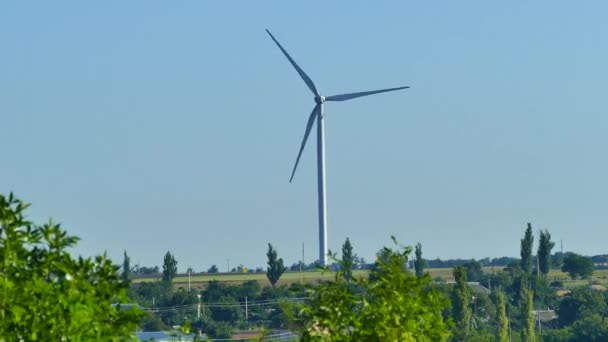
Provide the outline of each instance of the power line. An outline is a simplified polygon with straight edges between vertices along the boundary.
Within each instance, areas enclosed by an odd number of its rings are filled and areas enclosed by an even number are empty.
[[[269,306],[279,304],[283,302],[301,302],[308,298],[306,297],[296,297],[298,298],[274,299],[270,300],[248,301],[247,304],[248,307],[255,306]],[[142,310],[147,311],[160,312],[169,311],[175,309],[180,309],[195,308],[199,305],[196,303],[192,304],[188,304],[171,306],[162,307],[146,308],[142,308]],[[206,307],[244,307],[246,302],[238,302],[236,303],[214,303],[202,304]]]

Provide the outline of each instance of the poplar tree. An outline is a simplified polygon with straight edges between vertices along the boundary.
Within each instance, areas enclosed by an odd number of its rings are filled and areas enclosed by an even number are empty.
[[[532,228],[531,223],[528,223],[524,238],[521,241],[521,248],[520,252],[521,258],[521,268],[523,273],[527,275],[531,274],[532,268],[532,255],[533,239]]]
[[[353,279],[352,272],[353,267],[354,263],[354,257],[352,244],[350,242],[349,238],[347,238],[342,247],[342,259],[341,263],[343,276],[346,281],[349,282]]]
[[[422,248],[420,243],[418,243],[415,247],[415,257],[414,264],[415,272],[416,276],[420,278],[424,276],[424,260],[422,257]]]
[[[177,262],[173,255],[168,251],[167,252],[164,257],[162,277],[163,282],[169,283],[170,284],[176,275],[177,273]]]
[[[522,327],[521,330],[521,342],[536,342],[534,327],[533,300],[534,295],[533,291],[526,286],[522,286],[520,294],[520,303],[519,301]]]
[[[124,256],[122,269],[121,274],[121,278],[123,282],[128,283],[130,279],[131,273],[130,262],[130,258],[127,254],[125,249],[124,254]]]
[[[455,266],[453,272],[456,283],[452,291],[452,314],[455,324],[455,337],[460,341],[465,340],[470,333],[470,325],[472,314],[470,306],[471,292],[467,282],[466,269],[462,266]]]
[[[539,241],[538,251],[539,265],[540,273],[545,277],[545,279],[551,268],[551,251],[555,244],[555,243],[551,241],[551,237],[550,233],[546,230],[545,231],[541,230],[540,232]]]
[[[268,253],[267,251],[268,263],[267,261],[268,266],[266,275],[270,282],[273,287],[274,287],[286,269],[282,258],[278,258],[277,252],[269,242],[268,247]]]
[[[506,311],[506,300],[505,293],[501,290],[496,290],[496,325],[497,323],[496,332],[496,342],[509,342],[508,327],[508,319]]]

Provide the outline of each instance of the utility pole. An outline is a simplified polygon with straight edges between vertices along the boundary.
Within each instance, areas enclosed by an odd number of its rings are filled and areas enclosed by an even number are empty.
[[[248,321],[248,303],[247,296],[245,296],[245,311],[246,321]]]
[[[201,294],[197,294],[198,299],[197,312],[197,320],[200,320],[201,314]]]
[[[230,269],[229,262],[231,260],[227,259],[227,273],[230,273]]]
[[[191,267],[188,267],[188,292],[192,291],[191,290]]]
[[[541,310],[537,310],[538,322],[539,332],[539,336],[543,335],[542,334],[542,330],[541,319],[540,315],[541,317]]]
[[[302,270],[304,262],[304,243],[302,243],[302,259],[300,265],[300,281],[301,285],[303,283],[303,279]]]

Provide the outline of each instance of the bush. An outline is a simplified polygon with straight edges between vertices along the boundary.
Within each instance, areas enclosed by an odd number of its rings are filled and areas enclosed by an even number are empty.
[[[233,330],[232,326],[226,322],[217,322],[212,320],[208,320],[203,326],[203,330],[208,336],[212,338],[223,339],[228,339],[232,338]]]

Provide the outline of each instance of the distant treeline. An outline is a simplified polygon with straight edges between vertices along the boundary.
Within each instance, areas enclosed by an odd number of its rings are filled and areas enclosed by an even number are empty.
[[[479,263],[483,267],[506,267],[510,264],[521,262],[519,258],[503,256],[496,258],[468,259],[449,259],[443,260],[439,258],[433,259],[425,259],[426,267],[431,268],[452,268],[456,266],[466,265],[472,261]],[[158,266],[151,267],[137,266],[133,270],[133,275],[146,276],[156,276],[160,274],[160,270]],[[287,269],[290,271],[299,271],[301,266],[301,271],[310,271],[317,270],[317,262],[306,264],[300,262],[294,263]],[[603,254],[590,257],[596,268],[608,268],[608,254]],[[359,269],[363,270],[372,268],[374,264],[365,262],[365,259],[356,257],[353,269]],[[558,252],[552,255],[552,263],[554,267],[559,267],[564,256],[571,252],[562,253]],[[258,272],[265,272],[265,269],[258,267],[253,267],[248,269],[241,266],[231,270],[231,273],[241,273],[242,269],[246,269],[247,273]],[[206,271],[196,271],[192,270],[192,274],[213,273],[218,273],[217,268],[211,268]],[[332,264],[330,268],[337,268],[338,264]],[[410,260],[410,267],[413,268],[413,260]],[[534,262],[535,265],[535,256],[533,256]]]
[[[496,266],[505,267],[511,264],[520,262],[520,258],[516,258],[503,256],[498,258],[484,258],[476,260],[474,259],[452,259],[442,260],[438,258],[434,259],[425,259],[426,265],[429,268],[452,268],[456,266],[464,265],[472,261],[476,261],[483,267]],[[594,255],[590,257],[597,268],[601,268],[608,267],[608,254]],[[552,264],[558,268],[565,255],[567,255],[572,252],[564,252],[566,253],[557,252],[551,256]],[[533,263],[536,264],[536,256],[533,256]]]
[[[501,257],[497,258],[485,258],[477,260],[471,259],[452,259],[442,260],[438,258],[429,260],[427,258],[426,263],[428,268],[451,268],[462,265],[466,264],[472,261],[476,261],[484,267],[489,266],[506,266],[513,261],[517,262],[520,260],[518,258],[506,257]]]

